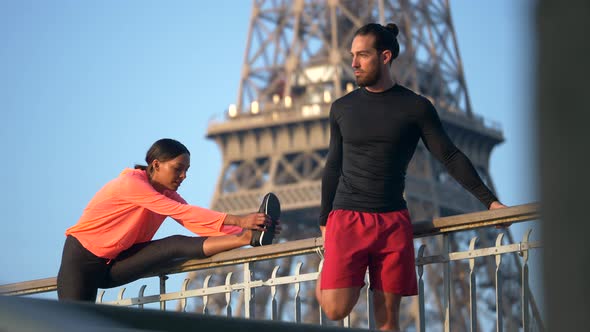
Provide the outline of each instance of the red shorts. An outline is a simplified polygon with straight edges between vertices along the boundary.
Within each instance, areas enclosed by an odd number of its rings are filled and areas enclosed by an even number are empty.
[[[380,213],[359,212],[346,210],[335,210],[330,213],[327,222],[324,246],[324,261],[321,276],[321,289],[330,289],[364,287],[365,274],[368,266],[371,289],[408,296],[417,295],[417,285],[413,239],[413,231],[409,214],[407,209],[399,211]]]

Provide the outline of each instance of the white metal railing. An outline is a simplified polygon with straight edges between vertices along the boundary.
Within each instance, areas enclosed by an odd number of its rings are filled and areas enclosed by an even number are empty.
[[[453,236],[482,228],[538,219],[538,206],[530,204],[505,209],[460,215],[416,223],[414,227],[414,236],[424,242],[418,248],[416,261],[419,286],[419,293],[414,321],[416,331],[425,331],[441,324],[443,331],[464,330],[458,326],[454,327],[452,318],[454,311],[468,310],[468,330],[476,332],[483,324],[494,324],[497,331],[504,331],[507,316],[513,320],[513,316],[502,304],[504,299],[503,286],[510,276],[502,275],[517,272],[520,289],[520,318],[518,329],[525,331],[544,331],[543,322],[529,284],[529,251],[541,247],[540,243],[529,241],[531,230],[527,231],[520,242],[504,244],[505,233],[498,234],[494,245],[477,248],[478,237],[471,237],[467,250],[452,250]],[[243,317],[262,319],[269,316],[273,320],[286,319],[301,323],[305,314],[310,315],[310,309],[304,310],[304,304],[312,308],[316,299],[302,296],[301,291],[311,289],[321,270],[321,262],[311,271],[302,273],[303,262],[294,263],[294,273],[278,277],[279,265],[272,266],[270,276],[255,278],[256,265],[269,264],[269,260],[282,258],[321,254],[322,242],[321,237],[303,240],[292,241],[269,246],[229,251],[204,260],[193,260],[148,274],[159,278],[160,289],[158,294],[145,295],[146,284],[141,286],[136,297],[125,297],[126,288],[121,288],[115,300],[103,301],[105,291],[100,291],[97,302],[105,304],[142,307],[147,304],[159,303],[162,310],[166,310],[166,303],[175,300],[179,302],[177,309],[184,311],[190,299],[200,299],[202,303],[201,313],[210,314],[211,310],[210,298],[223,295],[225,301],[222,314],[231,317],[239,316],[242,310],[237,310],[236,306],[243,306]],[[487,286],[495,292],[495,320],[479,318],[478,293],[478,270],[486,268],[485,264],[479,267],[477,262],[487,258],[494,259],[493,284]],[[442,271],[442,322],[435,322],[427,317],[428,308],[434,306],[427,301],[427,293],[440,290],[425,288],[425,267],[438,267],[438,272]],[[185,279],[179,291],[168,292],[165,285],[169,275],[194,271],[204,271],[222,266],[233,267],[234,271],[224,272],[224,284],[211,285],[212,274],[205,273],[202,280],[193,276]],[[468,303],[465,308],[452,303],[454,280],[451,264],[457,262],[469,264],[467,274],[463,282],[468,284]],[[0,294],[17,295],[50,291],[55,289],[54,277],[37,281],[0,286]],[[374,328],[372,293],[367,286],[363,290],[363,305],[357,307],[363,313],[355,313],[356,322],[363,320],[361,327]],[[263,310],[265,317],[256,317],[256,291],[269,290],[269,306]],[[435,237],[441,240],[442,250],[428,256],[430,245]],[[284,305],[292,308],[289,313],[280,318],[279,309],[281,299]],[[279,288],[288,289],[283,292],[291,297],[288,301],[277,296]],[[319,324],[330,324],[318,308]],[[345,326],[352,326],[352,319],[350,315],[341,323]],[[515,258],[511,266],[502,263],[510,257]],[[198,279],[201,286],[194,288],[188,287]],[[237,275],[240,280],[234,281]]]

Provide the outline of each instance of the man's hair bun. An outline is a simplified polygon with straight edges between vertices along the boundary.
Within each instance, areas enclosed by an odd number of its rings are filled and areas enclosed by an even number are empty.
[[[399,33],[399,29],[397,25],[394,23],[389,23],[384,27],[388,30],[395,36],[393,37],[397,37]]]

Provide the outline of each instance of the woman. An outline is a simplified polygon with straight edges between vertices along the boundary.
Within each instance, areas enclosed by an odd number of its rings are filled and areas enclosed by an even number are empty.
[[[281,228],[277,227],[280,207],[277,197],[271,193],[266,195],[259,213],[239,216],[222,213],[190,205],[176,192],[184,179],[190,166],[190,153],[184,145],[173,139],[161,139],[154,143],[146,154],[147,167],[136,165],[135,169],[125,169],[119,176],[100,189],[87,206],[77,224],[67,229],[61,265],[57,279],[58,299],[65,300],[95,301],[98,288],[116,287],[138,279],[162,263],[177,259],[205,258],[220,252],[250,244],[254,246],[271,243],[274,235]],[[170,217],[200,237],[191,237],[176,235],[153,241],[152,238],[166,217]]]

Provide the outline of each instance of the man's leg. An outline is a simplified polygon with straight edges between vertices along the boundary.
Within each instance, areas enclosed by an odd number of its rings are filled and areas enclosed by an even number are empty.
[[[360,294],[360,289],[365,285],[364,280],[369,258],[368,251],[375,237],[375,225],[360,212],[344,210],[335,210],[330,213],[326,227],[324,245],[324,258],[323,267],[316,286],[316,297],[327,317],[332,320],[340,320],[347,316],[356,304]]]
[[[321,290],[321,273],[317,280],[316,289],[316,297],[322,309],[328,318],[332,320],[340,320],[348,316],[356,304],[360,294],[360,287],[349,288],[327,289]]]
[[[401,296],[417,295],[417,285],[412,227],[407,210],[398,211],[378,214],[380,228],[379,231],[380,235],[375,242],[375,249],[372,253],[369,268],[369,272],[373,294],[373,301],[376,327],[381,330],[399,331],[399,316]]]
[[[398,294],[385,292],[377,290],[374,290],[373,295],[373,303],[376,328],[385,331],[400,331],[399,322],[399,317],[400,305],[402,296]]]

